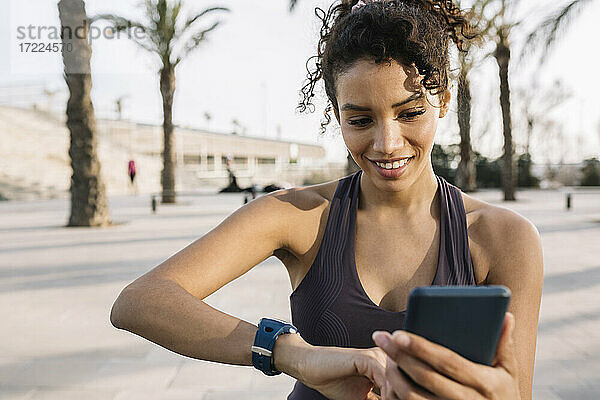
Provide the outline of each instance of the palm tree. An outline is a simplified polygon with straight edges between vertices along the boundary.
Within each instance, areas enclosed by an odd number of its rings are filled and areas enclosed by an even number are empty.
[[[470,62],[466,54],[460,52],[458,57],[460,65],[458,77],[458,84],[457,99],[458,107],[457,112],[460,137],[460,160],[457,171],[456,180],[457,186],[466,192],[473,192],[476,188],[476,171],[473,159],[473,153],[471,143],[471,94],[470,81],[468,75],[472,67],[472,62]]]
[[[492,54],[498,64],[500,83],[500,102],[502,114],[504,145],[502,176],[504,197],[505,201],[515,201],[516,176],[514,161],[514,146],[512,136],[512,126],[510,96],[509,69],[511,57],[510,32],[521,23],[513,15],[519,0],[475,0],[472,4],[483,6],[480,10],[482,19],[486,20],[484,27],[484,38],[496,45]]]
[[[550,14],[528,35],[526,43],[521,54],[521,58],[523,58],[541,47],[542,53],[539,59],[540,64],[544,63],[555,44],[558,39],[557,36],[569,22],[578,16],[585,7],[592,3],[592,0],[573,0],[555,12]]]
[[[484,18],[484,12],[492,0],[484,0],[482,1],[476,1],[468,11],[468,19],[479,34],[479,41],[465,41],[463,44],[463,51],[458,51],[458,69],[457,112],[460,136],[460,160],[457,171],[457,184],[464,192],[471,192],[476,190],[476,171],[471,143],[471,88],[469,76],[470,72],[490,54],[484,55],[482,59],[476,59],[475,54],[475,44],[480,43],[488,32],[490,28],[488,21]],[[462,8],[461,1],[457,1],[457,5]]]
[[[226,7],[211,7],[184,20],[181,14],[182,0],[169,1],[165,0],[144,0],[146,21],[143,23],[112,14],[104,14],[94,17],[94,21],[105,20],[111,22],[115,31],[141,31],[145,33],[144,38],[139,39],[137,35],[127,35],[137,44],[144,49],[157,55],[161,61],[160,76],[160,88],[163,104],[163,169],[161,174],[162,192],[162,203],[175,203],[176,199],[175,190],[175,175],[174,140],[172,116],[173,103],[175,88],[175,69],[181,61],[206,40],[206,35],[220,25],[220,20],[203,29],[197,29],[198,23],[207,14],[217,11],[230,11]]]
[[[501,8],[493,20],[497,20],[495,40],[496,44],[494,55],[499,68],[500,88],[500,103],[502,112],[504,144],[503,165],[503,179],[504,201],[515,201],[516,174],[514,172],[514,149],[512,135],[512,125],[510,103],[509,67],[511,54],[509,38],[510,33],[515,24],[506,19],[510,2],[510,0],[500,0],[501,4]]]
[[[89,25],[81,22],[88,21],[83,0],[59,0],[58,5],[59,15],[61,23],[62,41],[62,55],[64,66],[64,77],[70,93],[66,111],[67,117],[67,126],[70,132],[70,141],[69,154],[71,159],[72,173],[70,189],[71,199],[71,208],[68,226],[106,226],[110,224],[108,204],[104,182],[101,175],[101,168],[97,153],[97,137],[94,110],[90,95],[92,85],[90,67],[91,47],[87,41]],[[81,35],[75,34],[76,29],[84,29],[85,34]]]

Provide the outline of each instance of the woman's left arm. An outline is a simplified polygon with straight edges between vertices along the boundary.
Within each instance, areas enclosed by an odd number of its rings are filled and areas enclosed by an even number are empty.
[[[543,266],[541,242],[538,231],[528,220],[509,210],[494,207],[479,220],[475,240],[485,248],[485,259],[490,266],[487,285],[503,285],[509,287],[512,293],[508,310],[514,317],[512,330],[505,324],[493,365],[490,367],[474,363],[445,348],[418,336],[410,334],[411,344],[404,348],[387,333],[380,334],[377,343],[388,354],[387,381],[389,397],[384,394],[384,398],[393,398],[400,393],[405,396],[412,392],[414,397],[420,399],[436,399],[440,398],[469,399],[531,400],[538,320],[543,281]],[[424,392],[399,371],[398,367],[423,388],[429,389],[430,393]],[[381,341],[386,336],[388,340]]]
[[[492,257],[487,285],[506,285],[512,292],[511,299],[508,309],[515,317],[515,324],[513,336],[515,354],[518,364],[518,375],[521,400],[531,400],[539,314],[543,283],[543,256],[540,235],[533,224],[521,216],[509,210],[501,209],[490,216],[490,222],[496,227],[491,235],[496,236],[496,245],[491,248]]]

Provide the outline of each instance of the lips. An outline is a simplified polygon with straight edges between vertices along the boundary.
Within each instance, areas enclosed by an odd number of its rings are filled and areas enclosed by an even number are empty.
[[[400,177],[405,171],[410,164],[414,156],[411,157],[398,159],[395,160],[402,160],[398,161],[390,162],[393,160],[385,160],[387,164],[391,164],[397,168],[386,168],[379,165],[376,161],[369,160],[373,165],[376,170],[382,177],[390,179],[394,179]]]
[[[387,169],[391,170],[395,169],[400,168],[409,163],[415,156],[411,156],[409,157],[404,157],[392,159],[375,160],[367,159],[379,167],[383,169]]]
[[[392,163],[396,161],[406,160],[410,158],[412,158],[415,156],[404,156],[402,157],[390,159],[368,159],[367,157],[368,160],[373,162],[388,163]]]

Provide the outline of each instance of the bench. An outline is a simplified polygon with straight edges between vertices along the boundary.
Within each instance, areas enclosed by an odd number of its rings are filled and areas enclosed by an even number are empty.
[[[220,194],[213,192],[191,192],[175,192],[176,198],[183,197],[211,196],[215,194]],[[239,192],[230,192],[235,193],[244,194],[243,203],[244,205],[249,201],[257,197],[256,191],[252,195],[252,191],[246,189]],[[156,213],[157,208],[158,204],[158,199],[162,196],[162,192],[160,193],[151,193],[151,209],[153,213]]]
[[[571,209],[573,205],[572,203],[573,195],[577,194],[578,195],[600,195],[600,188],[593,187],[568,187],[561,190],[565,195],[565,205],[567,211]]]

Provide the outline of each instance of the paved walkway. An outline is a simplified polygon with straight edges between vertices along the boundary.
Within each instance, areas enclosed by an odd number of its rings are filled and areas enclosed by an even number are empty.
[[[61,227],[67,219],[69,203],[63,199],[27,203],[0,202],[0,313],[3,319],[0,331],[0,399],[22,400],[59,399],[163,400],[176,399],[216,400],[220,399],[284,400],[294,382],[287,376],[267,377],[252,368],[223,365],[181,357],[134,335],[113,328],[109,322],[109,309],[120,290],[132,280],[205,233],[241,205],[241,194],[227,194],[186,199],[176,206],[159,206],[158,215],[151,215],[148,197],[111,198],[111,214],[114,221],[123,223],[108,229],[68,229]],[[519,202],[509,206],[533,220],[542,233],[545,258],[545,278],[534,385],[535,400],[579,400],[600,398],[600,202],[598,197],[574,197],[574,211],[564,212],[564,201],[559,192],[521,192]],[[231,314],[255,323],[264,315],[289,319],[289,280],[285,269],[277,259],[272,257],[208,298],[208,303]],[[501,195],[497,192],[481,192],[475,196],[493,202]],[[276,291],[270,295],[260,290],[265,284]]]

